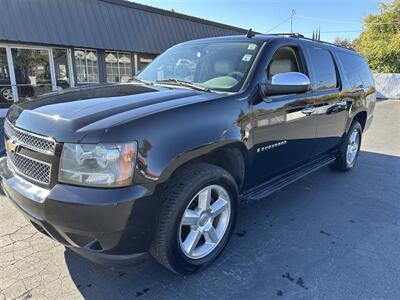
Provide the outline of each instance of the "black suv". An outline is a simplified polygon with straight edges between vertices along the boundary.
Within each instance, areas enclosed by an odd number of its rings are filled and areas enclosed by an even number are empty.
[[[213,261],[228,243],[236,221],[240,200],[260,199],[311,172],[328,165],[345,172],[354,167],[360,147],[362,135],[371,122],[376,99],[373,80],[366,61],[354,51],[325,43],[306,39],[298,35],[289,36],[251,35],[224,37],[186,42],[173,47],[161,55],[130,83],[77,88],[40,97],[33,101],[17,103],[10,108],[5,123],[7,158],[1,159],[2,187],[9,198],[37,229],[82,255],[97,262],[110,263],[133,261],[149,253],[165,267],[182,274],[192,273]]]

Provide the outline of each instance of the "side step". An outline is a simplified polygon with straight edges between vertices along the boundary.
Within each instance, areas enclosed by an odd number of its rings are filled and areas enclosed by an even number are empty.
[[[336,158],[335,152],[332,154],[308,163],[302,166],[297,168],[277,177],[270,180],[260,185],[253,188],[241,195],[241,201],[249,201],[262,199],[275,192],[294,182],[311,173],[334,162]]]

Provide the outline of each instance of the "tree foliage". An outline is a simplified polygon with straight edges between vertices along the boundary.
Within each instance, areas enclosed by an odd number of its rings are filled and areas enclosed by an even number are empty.
[[[368,61],[372,69],[379,72],[394,73],[400,73],[400,0],[394,0],[389,3],[381,3],[380,6],[379,13],[368,15],[364,20],[364,29],[359,38],[353,42],[357,51],[364,55]]]
[[[345,38],[344,39],[337,37],[334,42],[337,45],[348,48],[354,48],[354,45],[352,40]]]

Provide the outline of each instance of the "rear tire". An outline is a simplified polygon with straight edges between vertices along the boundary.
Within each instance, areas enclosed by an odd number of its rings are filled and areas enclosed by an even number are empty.
[[[159,222],[150,251],[151,255],[163,266],[177,273],[184,275],[193,273],[213,262],[222,251],[230,239],[236,220],[239,205],[237,185],[232,176],[222,168],[204,163],[198,163],[184,168],[169,182],[160,214]]]
[[[338,155],[336,161],[331,165],[332,169],[344,172],[351,170],[356,164],[361,144],[362,138],[362,128],[361,124],[357,121],[353,121],[353,122],[341,147],[340,147]]]

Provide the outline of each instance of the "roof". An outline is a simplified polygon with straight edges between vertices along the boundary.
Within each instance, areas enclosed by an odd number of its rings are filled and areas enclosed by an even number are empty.
[[[184,41],[209,37],[244,34],[247,30],[240,28],[140,4],[121,0],[0,0],[0,7],[2,7],[2,15],[0,19],[0,41],[65,46],[151,53],[160,53],[171,46]]]
[[[281,40],[288,41],[293,40],[297,42],[304,43],[316,46],[328,47],[333,48],[338,51],[342,51],[347,52],[351,54],[360,55],[354,49],[346,47],[332,43],[320,40],[316,40],[309,38],[303,36],[303,35],[295,33],[269,34],[260,34],[256,33],[250,37],[243,35],[225,36],[208,38],[193,40],[185,43],[197,43],[221,41],[244,41],[248,42],[252,40],[256,42],[269,42],[272,40]]]

